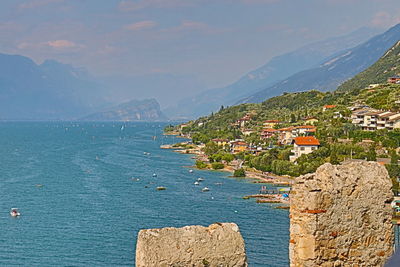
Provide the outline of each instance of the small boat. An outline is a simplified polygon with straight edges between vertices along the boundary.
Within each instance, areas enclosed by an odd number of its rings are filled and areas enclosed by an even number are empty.
[[[189,173],[193,173],[193,170],[191,169],[190,168]]]
[[[195,185],[199,185],[200,183],[196,181],[194,184]]]
[[[202,190],[202,192],[207,192],[211,190],[207,187],[204,187]]]
[[[205,181],[204,180],[204,178],[201,178],[201,177],[196,180],[199,182]]]
[[[157,177],[157,174],[155,173],[153,173],[153,177]]]
[[[20,214],[17,208],[12,208],[10,212],[10,214],[12,217],[16,217],[20,216]]]
[[[161,191],[166,190],[166,187],[164,187],[160,186],[156,188],[157,191]]]

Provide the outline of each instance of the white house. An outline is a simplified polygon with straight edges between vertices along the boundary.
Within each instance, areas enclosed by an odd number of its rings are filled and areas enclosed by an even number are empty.
[[[303,137],[298,137],[294,138],[293,142],[294,146],[292,152],[295,154],[292,156],[290,156],[290,161],[294,161],[302,155],[311,153],[319,148],[320,144],[319,140],[313,136],[305,136]]]

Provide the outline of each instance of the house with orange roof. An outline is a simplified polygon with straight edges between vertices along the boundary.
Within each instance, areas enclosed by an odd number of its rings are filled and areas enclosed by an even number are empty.
[[[266,128],[268,129],[263,129],[261,133],[261,139],[263,139],[263,140],[271,138],[277,134],[278,130],[270,128]]]
[[[311,125],[301,125],[303,126],[299,126],[293,127],[293,128],[294,133],[292,133],[296,136],[301,136],[314,134],[316,131],[316,127]]]
[[[285,128],[277,129],[276,134],[278,137],[278,142],[283,145],[288,145],[293,143],[294,138],[301,136],[306,136],[313,135],[316,131],[316,127],[311,125],[304,125],[300,126],[296,126]]]
[[[292,143],[294,137],[293,132],[294,127],[290,127],[286,128],[282,128],[277,130],[278,142],[283,145],[287,145]]]
[[[236,154],[242,152],[246,151],[249,147],[247,143],[243,141],[235,141],[231,142],[231,149],[232,153]]]
[[[250,121],[252,116],[251,114],[247,114],[235,122],[241,127],[244,127],[246,123]]]
[[[324,112],[329,109],[332,109],[336,107],[336,105],[324,105],[323,108],[323,112]]]
[[[400,76],[398,75],[390,77],[389,77],[387,81],[389,83],[396,84],[400,84]]]
[[[295,137],[293,141],[294,146],[292,151],[295,155],[290,156],[290,161],[294,161],[302,155],[307,154],[309,154],[313,152],[319,148],[320,144],[319,140],[313,136],[305,136],[303,137]]]

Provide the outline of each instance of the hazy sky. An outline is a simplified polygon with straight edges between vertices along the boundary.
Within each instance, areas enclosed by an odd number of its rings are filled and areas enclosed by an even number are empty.
[[[247,72],[265,63],[272,57],[317,40],[345,34],[364,26],[386,28],[399,22],[400,14],[399,0],[134,0],[0,0],[0,52],[27,55],[40,64],[44,59],[50,58],[81,67],[85,67],[91,72],[98,75],[118,74],[137,75],[161,72],[175,74],[195,74],[210,87],[224,85],[232,82]]]

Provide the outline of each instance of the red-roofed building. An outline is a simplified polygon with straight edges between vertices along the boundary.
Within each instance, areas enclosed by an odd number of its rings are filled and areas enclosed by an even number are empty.
[[[294,137],[293,132],[294,127],[289,127],[287,128],[282,128],[277,130],[278,138],[278,142],[283,145],[287,145],[292,143]]]
[[[247,143],[242,141],[233,141],[235,142],[231,142],[231,149],[232,153],[236,154],[242,152],[246,151],[248,148],[249,147]]]
[[[275,136],[278,131],[274,129],[268,128],[270,129],[264,129],[261,133],[261,139],[268,139],[274,136]]]
[[[311,125],[301,125],[303,126],[298,126],[294,127],[294,134],[297,136],[306,135],[310,135],[311,133],[315,133],[316,129],[316,127]]]
[[[400,77],[398,74],[397,76],[393,76],[388,78],[387,82],[390,83],[395,84],[399,84],[400,82]]]
[[[291,155],[289,160],[294,161],[302,155],[311,153],[319,148],[320,144],[319,140],[313,136],[306,136],[302,137],[295,137],[293,141],[294,147],[292,151],[294,154],[292,157]]]
[[[242,119],[237,120],[237,124],[241,127],[244,127],[246,123],[250,121],[252,116],[251,114],[246,114],[246,115],[241,118]]]
[[[323,111],[325,111],[329,109],[332,109],[336,107],[336,105],[326,105],[323,107]]]

